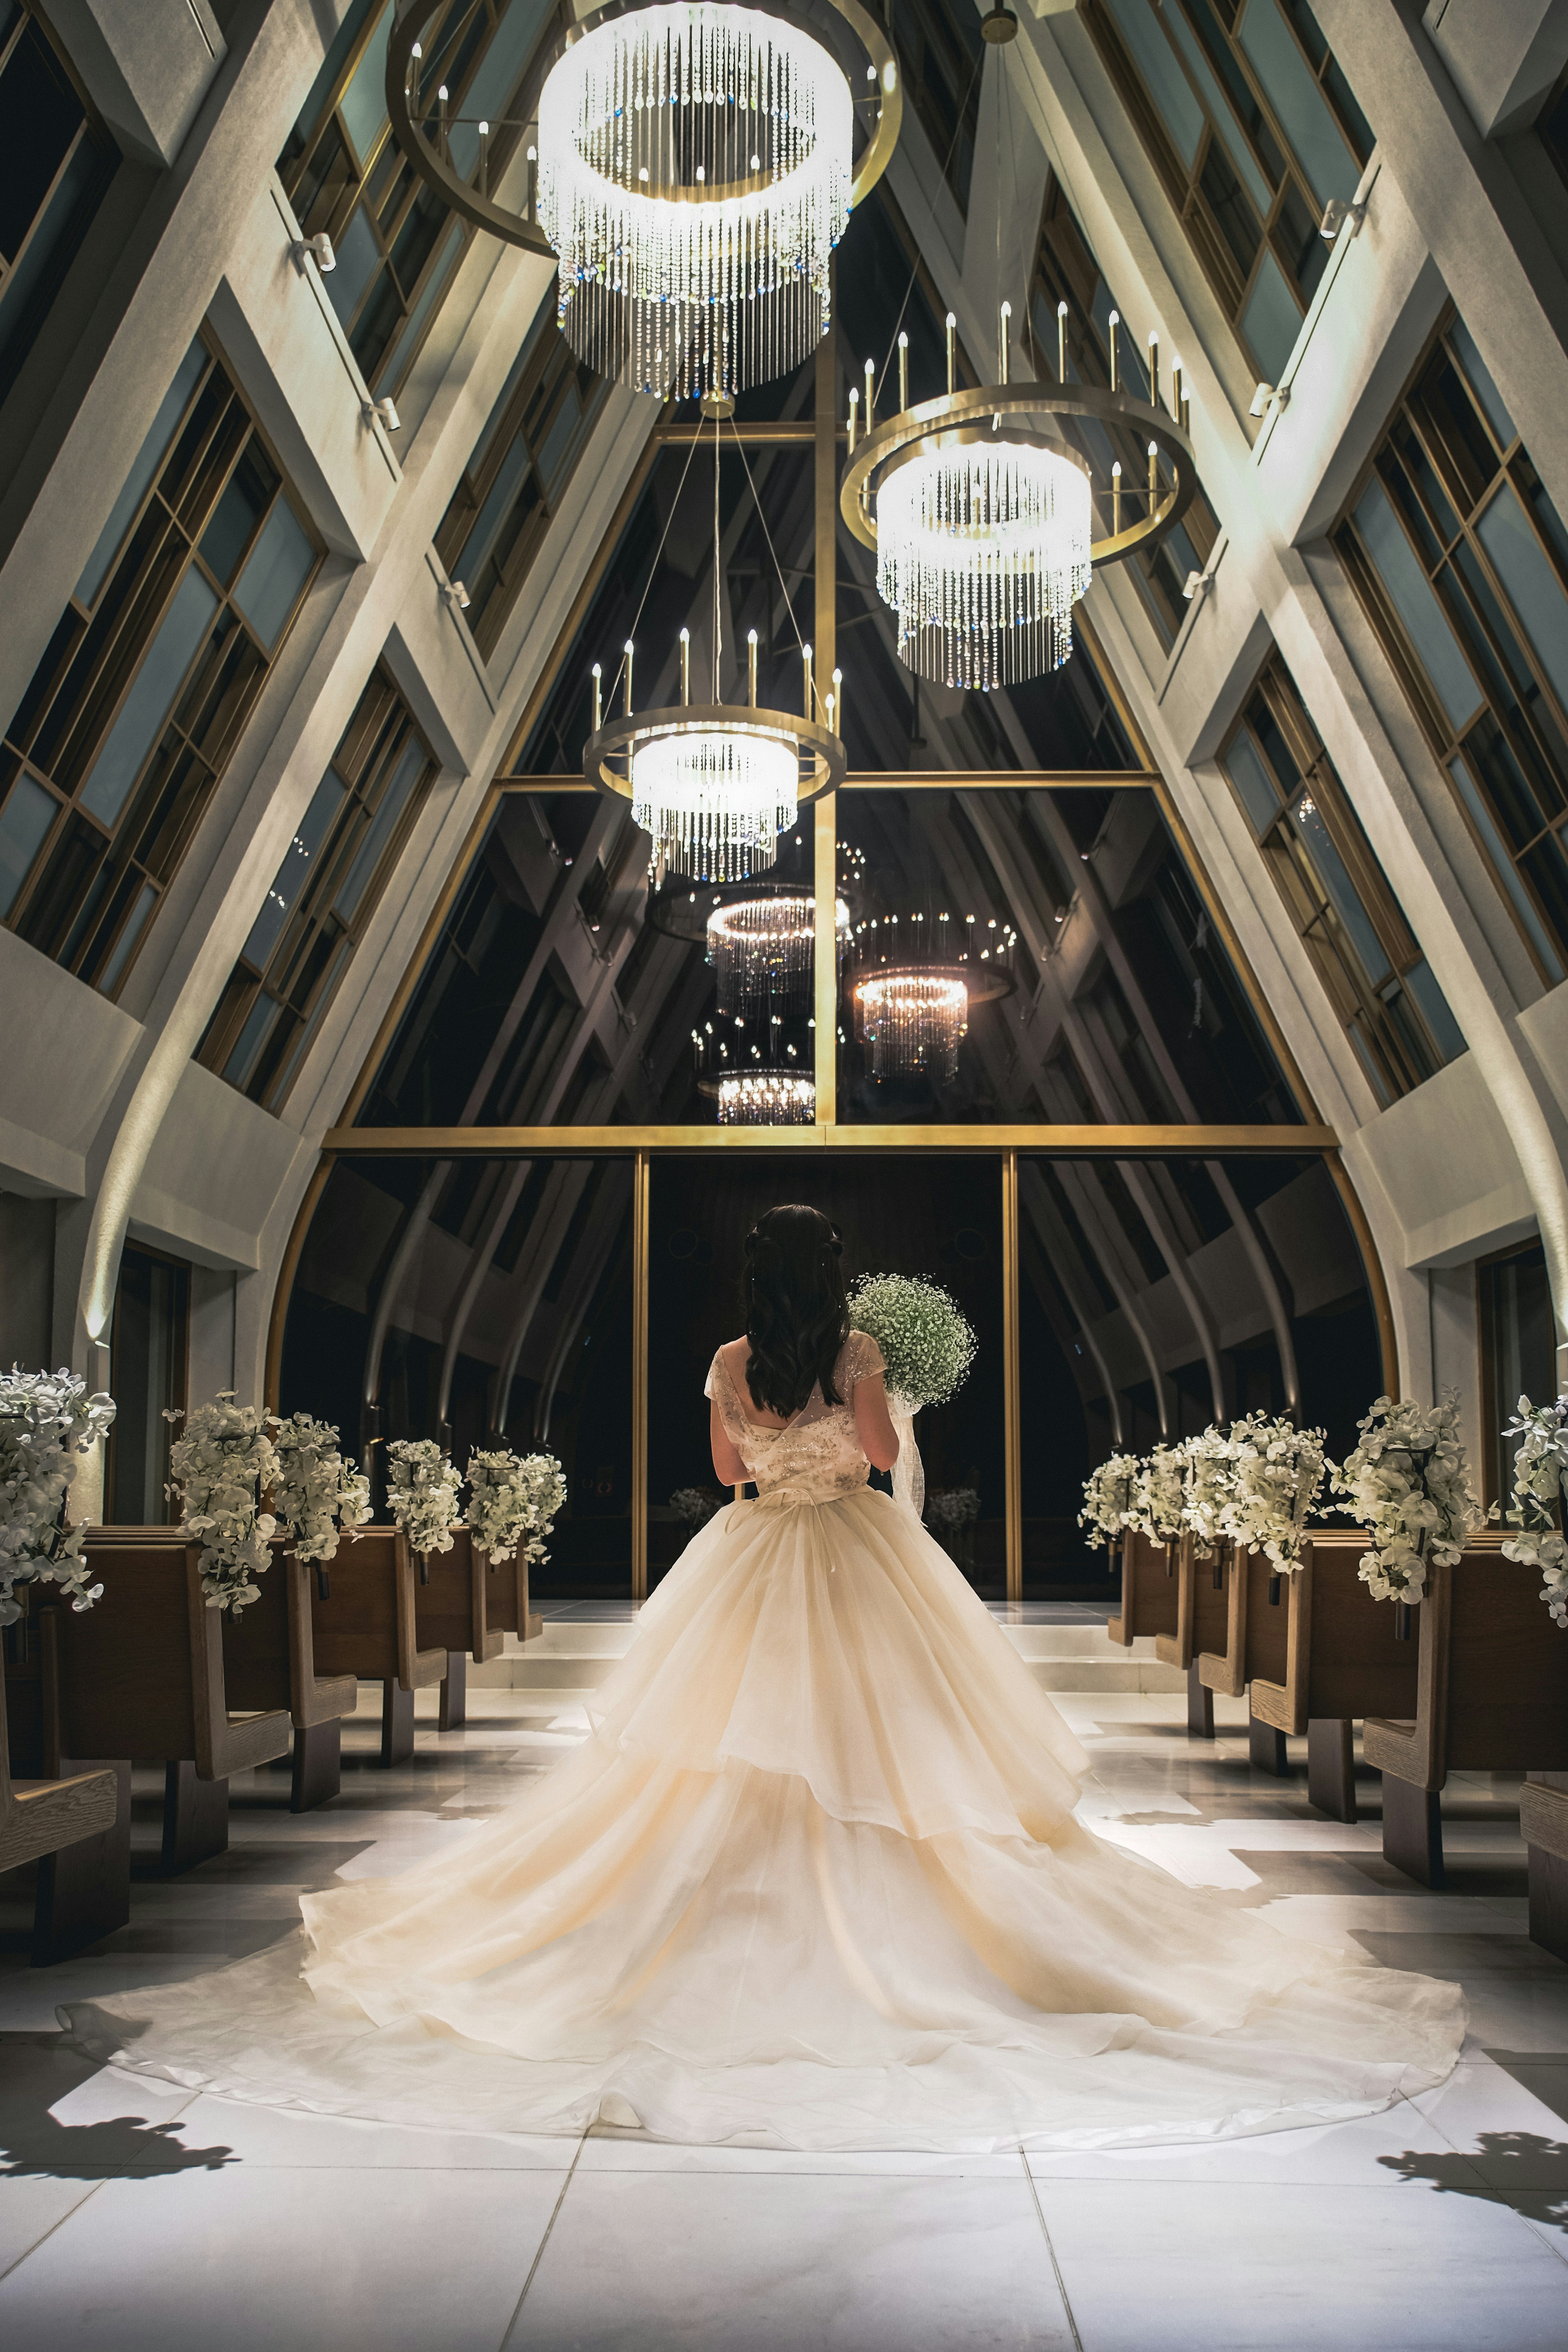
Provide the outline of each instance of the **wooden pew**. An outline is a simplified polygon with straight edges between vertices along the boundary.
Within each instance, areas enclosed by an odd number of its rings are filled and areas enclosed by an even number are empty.
[[[227,1848],[227,1778],[235,1771],[267,1763],[288,1750],[290,1726],[285,1709],[231,1706],[226,1683],[221,1612],[208,1606],[200,1589],[198,1545],[186,1543],[176,1530],[92,1528],[86,1532],[85,1551],[93,1580],[103,1583],[102,1597],[86,1612],[47,1608],[42,1614],[46,1744],[52,1702],[57,1711],[56,1749],[63,1757],[122,1757],[165,1762],[163,1866],[179,1872]],[[58,1670],[51,1701],[51,1643]]]
[[[451,1550],[428,1555],[415,1588],[416,1635],[421,1644],[443,1648],[447,1654],[447,1672],[440,1684],[438,1730],[460,1728],[466,1720],[466,1666],[468,1654],[479,1664],[501,1654],[505,1628],[489,1616],[491,1592],[499,1602],[511,1577],[489,1571],[484,1556],[473,1546],[468,1528],[454,1528]]]
[[[355,1711],[358,1686],[352,1675],[322,1676],[316,1667],[310,1595],[316,1570],[289,1554],[282,1538],[274,1539],[272,1565],[258,1580],[259,1600],[224,1620],[222,1639],[230,1703],[248,1709],[288,1708],[293,1727],[290,1810],[301,1813],[339,1794],[341,1787],[341,1718]]]
[[[1529,1861],[1529,1930],[1531,1938],[1564,1961],[1568,1961],[1568,1772],[1531,1772],[1521,1792],[1521,1829],[1527,1846]]]
[[[1121,1540],[1121,1614],[1108,1621],[1108,1638],[1125,1647],[1142,1635],[1173,1634],[1176,1629],[1176,1584],[1165,1545],[1157,1545],[1142,1535],[1128,1530]]]
[[[129,1921],[130,1762],[82,1767],[45,1779],[12,1779],[5,1677],[0,1675],[0,1873],[38,1862],[30,1964],[39,1967],[68,1957]]]
[[[1197,1656],[1224,1640],[1227,1608],[1220,1558],[1199,1557],[1194,1538],[1186,1533],[1173,1549],[1176,1616],[1174,1631],[1155,1633],[1155,1654],[1163,1663],[1177,1665],[1187,1676],[1187,1726],[1189,1736],[1214,1738],[1213,1694],[1197,1673]]]
[[[414,1693],[445,1680],[449,1667],[447,1649],[417,1646],[416,1565],[402,1531],[392,1528],[369,1528],[342,1546],[331,1567],[329,1597],[323,1600],[311,1579],[310,1599],[316,1671],[320,1675],[353,1676],[384,1684],[380,1764],[390,1768],[414,1753]]]
[[[1300,1608],[1301,1570],[1294,1577],[1278,1576],[1265,1555],[1228,1544],[1225,1570],[1225,1626],[1222,1640],[1198,1658],[1198,1676],[1209,1689],[1235,1696],[1246,1693],[1258,1676],[1278,1686],[1285,1679],[1291,1608]],[[1315,1736],[1308,1724],[1310,1800],[1338,1819],[1354,1820],[1353,1751],[1350,1717],[1322,1717],[1322,1727]],[[1249,1709],[1249,1760],[1253,1767],[1281,1777],[1289,1769],[1285,1729],[1254,1705]],[[1324,1541],[1336,1541],[1341,1530],[1319,1530]]]
[[[510,1560],[495,1564],[476,1550],[475,1558],[484,1562],[487,1589],[486,1619],[489,1628],[516,1634],[521,1642],[540,1638],[543,1629],[542,1618],[531,1611],[529,1565],[521,1544]]]
[[[1501,1558],[1507,1529],[1475,1535],[1456,1566],[1430,1570],[1426,1597],[1414,1611],[1416,1666],[1413,1719],[1368,1716],[1363,1727],[1363,1755],[1384,1776],[1383,1849],[1385,1859],[1424,1885],[1444,1885],[1439,1794],[1451,1769],[1559,1773],[1568,1769],[1568,1644],[1540,1602],[1540,1570]],[[1531,1821],[1549,1810],[1531,1798]]]
[[[1393,1608],[1375,1601],[1358,1573],[1370,1539],[1361,1529],[1319,1529],[1308,1536],[1301,1567],[1293,1578],[1283,1579],[1278,1602],[1249,1584],[1247,1611],[1246,1668],[1253,1722],[1282,1742],[1287,1735],[1308,1737],[1308,1799],[1316,1808],[1347,1822],[1356,1821],[1352,1734],[1353,1720],[1373,1714],[1402,1715],[1414,1710],[1415,1684],[1415,1644],[1395,1639]]]

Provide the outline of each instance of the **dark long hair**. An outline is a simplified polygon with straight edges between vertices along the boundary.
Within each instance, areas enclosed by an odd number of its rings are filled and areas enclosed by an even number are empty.
[[[838,1229],[809,1205],[789,1204],[770,1208],[745,1238],[742,1289],[745,1332],[751,1349],[746,1366],[747,1383],[757,1409],[790,1417],[805,1404],[817,1382],[827,1404],[840,1402],[833,1385],[833,1369],[847,1335],[849,1321]]]

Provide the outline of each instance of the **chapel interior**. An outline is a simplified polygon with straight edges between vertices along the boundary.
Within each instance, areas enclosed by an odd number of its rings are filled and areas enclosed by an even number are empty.
[[[606,358],[618,311],[553,249],[568,178],[541,89],[593,16],[584,0],[0,0],[0,1374],[69,1372],[115,1407],[61,1506],[109,1601],[75,1616],[0,1561],[0,2337],[21,2352],[79,2347],[939,2347],[1047,2345],[1094,2352],[1568,2346],[1568,1577],[1514,1560],[1521,1505],[1520,1415],[1568,1391],[1568,0],[790,0],[776,10],[849,76],[856,188],[805,341],[798,287],[738,306],[737,359]],[[116,2074],[69,2043],[58,2004],[214,1970],[289,1933],[301,1894],[443,1853],[587,1737],[595,1695],[688,1543],[721,1507],[703,1383],[736,1315],[744,1237],[782,1200],[828,1214],[850,1270],[940,1284],[977,1342],[964,1385],[917,1416],[927,1526],[1089,1751],[1081,1821],[1228,1904],[1465,1988],[1470,2034],[1447,2084],[1345,2125],[1144,2150],[842,2155],[668,2146],[643,2134],[451,2136],[258,2107]],[[1451,1410],[1476,1522],[1415,1606],[1369,1593],[1354,1507],[1316,1495],[1301,1567],[1085,1512],[1103,1466],[1256,1422],[1314,1432],[1340,1465],[1381,1400]],[[946,634],[892,595],[897,436],[981,463],[1013,401],[1083,507],[1082,577],[1050,624]],[[262,1605],[205,1626],[177,1453],[190,1417],[222,1403],[322,1420],[363,1474],[378,1593],[354,1644],[355,1544],[319,1570],[278,1549]],[[489,1577],[468,1536],[433,1578],[397,1534],[392,1447],[427,1440],[462,1473],[486,1449],[553,1457],[563,1495],[532,1559]],[[678,749],[695,711],[788,746],[789,795],[748,847],[703,848],[643,776],[650,711]],[[29,1790],[71,1785],[53,1837],[25,1826]]]

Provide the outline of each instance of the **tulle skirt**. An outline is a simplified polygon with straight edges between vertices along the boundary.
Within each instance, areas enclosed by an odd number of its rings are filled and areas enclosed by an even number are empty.
[[[910,1511],[867,1488],[829,1503],[779,1497],[725,1508],[697,1538],[646,1610],[633,1647],[597,1697],[591,1738],[518,1801],[433,1865],[305,1897],[301,1934],[254,1958],[185,1984],[70,2005],[60,2013],[78,2044],[122,2066],[255,2102],[447,2128],[579,2133],[595,2120],[706,2144],[963,2150],[1152,2144],[1339,2120],[1442,2080],[1458,2053],[1465,2017],[1457,1989],[1295,1939],[1087,1833],[1072,1816],[1086,1756],[993,1620]]]

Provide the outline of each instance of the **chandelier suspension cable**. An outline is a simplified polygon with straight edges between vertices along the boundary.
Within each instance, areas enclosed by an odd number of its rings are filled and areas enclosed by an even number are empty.
[[[695,436],[689,446],[675,499],[671,503],[627,638],[627,644],[635,641],[647,596],[651,590],[675,515],[678,510],[700,437]],[[610,682],[610,701],[612,705],[626,665],[626,656],[625,651]]]

